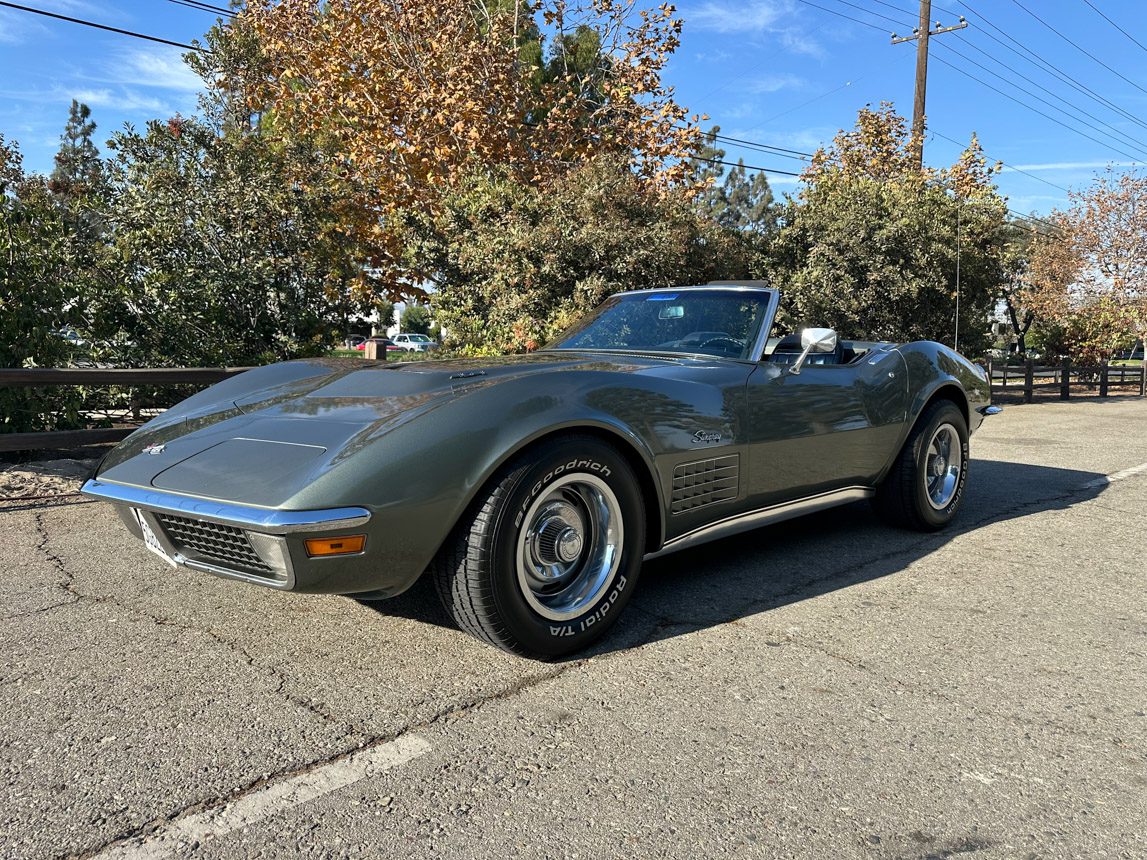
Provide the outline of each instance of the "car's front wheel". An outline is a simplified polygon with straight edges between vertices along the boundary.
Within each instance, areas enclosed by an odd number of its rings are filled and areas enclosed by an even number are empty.
[[[434,563],[434,580],[443,604],[461,629],[507,651],[550,659],[581,650],[602,636],[614,622],[635,588],[645,545],[643,500],[631,468],[615,448],[591,436],[570,436],[531,449],[504,468],[482,492]]]
[[[888,475],[878,488],[874,503],[877,513],[891,525],[925,531],[935,531],[947,525],[955,515],[963,500],[969,457],[969,435],[963,411],[949,400],[937,400],[928,407],[918,419]]]

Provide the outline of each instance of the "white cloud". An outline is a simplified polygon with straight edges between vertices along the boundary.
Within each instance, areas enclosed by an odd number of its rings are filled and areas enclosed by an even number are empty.
[[[781,45],[794,54],[801,54],[819,59],[825,56],[825,52],[821,45],[810,35],[791,29],[786,29],[779,33]]]
[[[161,100],[139,94],[127,89],[116,91],[107,88],[79,90],[72,95],[75,99],[92,107],[105,107],[127,113],[138,112],[146,112],[157,116],[172,112],[170,107]]]
[[[752,80],[745,86],[750,93],[771,93],[786,89],[802,89],[805,85],[805,81],[797,76],[789,74],[766,75],[766,76]]]
[[[1085,161],[1087,162],[1054,162],[1017,165],[1011,168],[1005,167],[1004,171],[1019,170],[1032,172],[1041,171],[1065,171],[1103,169],[1109,166],[1116,167],[1129,167],[1142,166],[1142,162]]]
[[[19,44],[38,39],[50,38],[52,32],[45,23],[45,18],[20,10],[0,9],[0,44]],[[81,15],[103,21],[121,17],[114,6],[110,11],[84,0],[41,0],[33,5],[42,10],[75,16]]]
[[[196,93],[203,89],[203,80],[183,62],[181,49],[159,47],[152,49],[135,49],[121,54],[119,61],[105,70],[109,76],[103,82],[128,84],[174,90],[185,93]]]
[[[766,128],[739,126],[726,132],[728,135],[774,146],[812,153],[821,146],[829,146],[836,133],[837,129],[823,126],[779,132],[774,128]]]
[[[0,44],[19,44],[46,33],[46,28],[36,21],[29,20],[32,16],[18,11],[0,8]]]
[[[748,0],[748,2],[720,2],[720,0],[709,0],[693,11],[683,13],[687,24],[692,24],[702,29],[720,33],[741,34],[749,32],[765,32],[771,29],[776,22],[791,11],[791,3],[774,0]]]

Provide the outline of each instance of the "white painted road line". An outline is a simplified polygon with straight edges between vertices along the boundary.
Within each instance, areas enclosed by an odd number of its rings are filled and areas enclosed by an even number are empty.
[[[1109,475],[1102,476],[1083,485],[1085,489],[1103,487],[1115,482],[1147,472],[1147,463],[1143,463],[1136,466],[1113,473]]]
[[[181,847],[196,842],[202,843],[235,831],[334,791],[417,758],[430,750],[430,744],[418,736],[404,736],[390,742],[354,753],[344,758],[289,778],[266,785],[223,805],[170,822],[147,836],[134,838],[109,846],[92,860],[158,860],[170,856]]]

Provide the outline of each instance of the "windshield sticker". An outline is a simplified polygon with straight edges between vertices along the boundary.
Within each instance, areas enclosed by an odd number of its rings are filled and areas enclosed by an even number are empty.
[[[678,298],[677,294],[655,294],[647,297],[646,301],[669,301]]]

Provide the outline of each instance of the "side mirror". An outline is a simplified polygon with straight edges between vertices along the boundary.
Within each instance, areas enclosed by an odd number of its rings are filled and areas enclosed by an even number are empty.
[[[795,375],[801,373],[801,368],[810,353],[829,353],[837,350],[838,336],[835,330],[827,328],[807,328],[801,332],[801,341],[803,350],[796,362],[791,365],[788,372]]]

